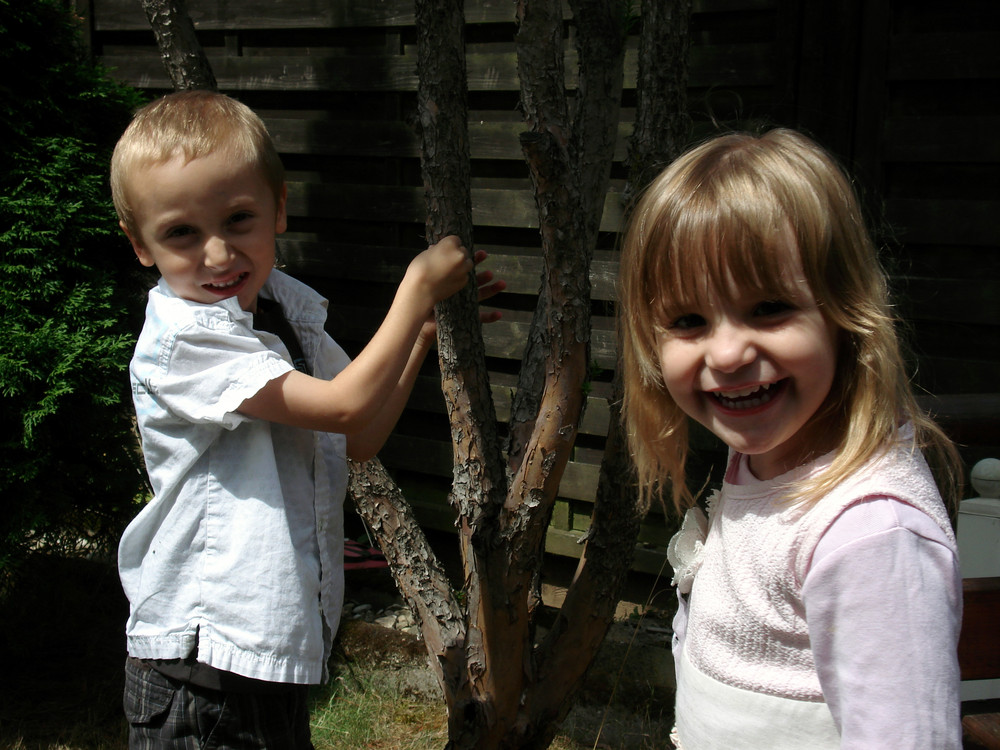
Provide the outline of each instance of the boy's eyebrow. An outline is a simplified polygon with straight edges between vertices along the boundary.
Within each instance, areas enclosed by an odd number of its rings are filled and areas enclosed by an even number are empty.
[[[181,225],[185,225],[189,223],[184,215],[179,212],[175,214],[165,216],[153,223],[153,228],[158,231],[167,228]]]

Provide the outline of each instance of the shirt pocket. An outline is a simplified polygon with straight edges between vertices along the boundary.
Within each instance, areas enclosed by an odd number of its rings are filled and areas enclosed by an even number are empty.
[[[123,704],[124,712],[129,723],[136,726],[151,725],[163,719],[172,705],[177,689],[164,675],[130,658],[126,664],[126,677]]]

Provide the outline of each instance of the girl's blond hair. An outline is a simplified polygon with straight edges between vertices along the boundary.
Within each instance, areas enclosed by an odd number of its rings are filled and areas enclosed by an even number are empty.
[[[281,196],[285,178],[283,166],[272,140],[260,118],[247,106],[223,94],[202,90],[175,92],[154,101],[137,111],[132,121],[116,145],[111,161],[110,178],[113,202],[119,217],[133,237],[138,235],[135,217],[129,198],[128,185],[137,170],[168,161],[180,153],[186,162],[217,152],[222,152],[235,161],[259,168],[278,202]]]
[[[957,503],[961,472],[956,450],[940,429],[917,405],[899,345],[885,277],[850,182],[828,153],[808,138],[785,128],[758,135],[739,133],[720,136],[690,150],[675,161],[647,188],[632,214],[622,249],[619,289],[624,388],[623,417],[638,474],[640,497],[645,505],[669,483],[678,513],[695,502],[684,480],[688,443],[687,418],[664,387],[657,350],[657,334],[707,288],[726,295],[731,279],[768,299],[781,296],[789,228],[800,253],[803,272],[825,318],[839,331],[836,372],[829,396],[814,418],[836,426],[836,457],[829,469],[812,480],[788,489],[791,499],[812,503],[856,470],[894,439],[903,420],[913,422],[919,448],[926,451],[946,501]]]

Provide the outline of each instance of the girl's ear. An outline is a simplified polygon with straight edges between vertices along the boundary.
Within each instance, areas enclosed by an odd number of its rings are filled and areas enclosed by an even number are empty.
[[[287,228],[287,213],[286,209],[287,197],[287,184],[283,182],[281,188],[277,203],[277,208],[275,224],[275,234],[281,234],[285,232]]]
[[[131,243],[133,250],[141,264],[146,267],[153,267],[155,263],[152,256],[146,248],[142,246],[132,234],[124,222],[120,220],[119,225]]]

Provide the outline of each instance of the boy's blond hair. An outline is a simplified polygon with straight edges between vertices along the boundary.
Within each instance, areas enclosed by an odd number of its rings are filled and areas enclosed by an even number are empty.
[[[839,331],[836,372],[830,394],[814,418],[837,426],[837,454],[831,468],[813,480],[789,489],[791,498],[813,502],[855,471],[894,438],[902,420],[913,421],[919,446],[927,451],[946,501],[956,502],[961,472],[955,449],[938,427],[919,409],[908,378],[888,297],[887,283],[850,182],[831,157],[817,144],[793,130],[776,129],[759,136],[739,133],[714,138],[682,155],[648,187],[632,215],[623,246],[619,284],[624,376],[623,418],[638,472],[640,496],[645,504],[671,482],[674,506],[680,512],[694,502],[683,472],[688,452],[687,419],[664,386],[657,350],[657,333],[690,307],[707,287],[726,297],[732,279],[768,299],[785,296],[783,266],[787,264],[785,247],[789,229],[800,253],[803,272],[824,316]]]
[[[278,202],[284,185],[284,169],[272,140],[260,118],[247,106],[225,95],[210,91],[196,90],[169,94],[139,109],[115,147],[111,162],[110,179],[113,201],[119,217],[132,237],[139,237],[128,193],[129,181],[138,169],[166,162],[179,153],[186,162],[216,152],[223,152],[235,160],[259,168]]]

